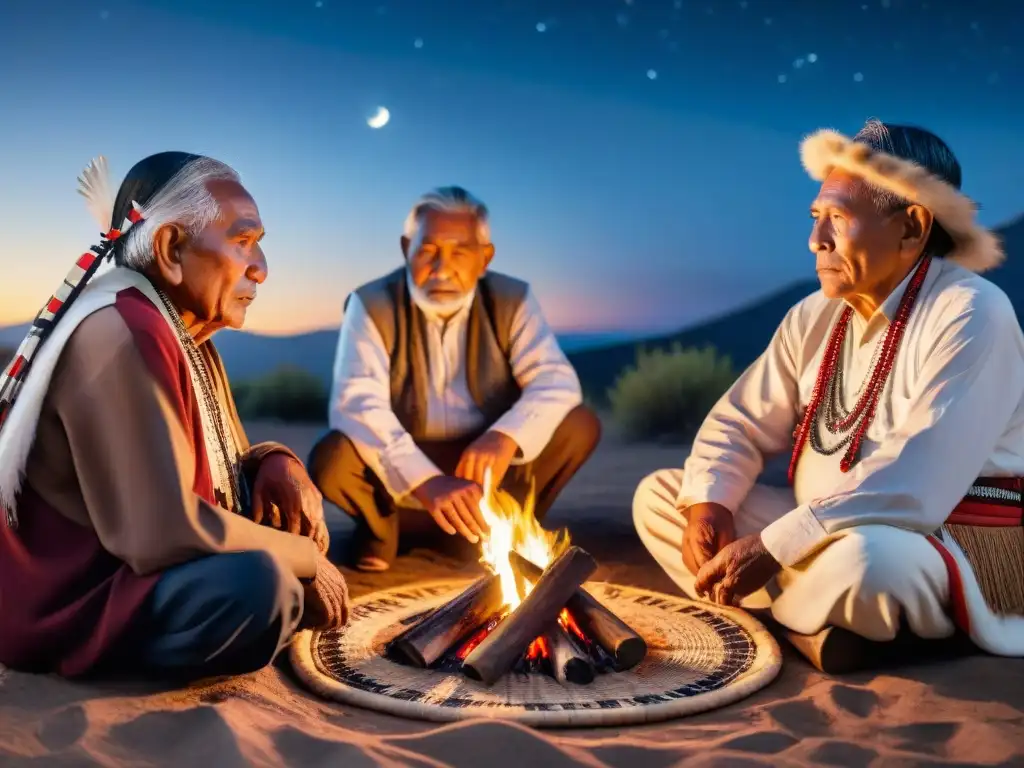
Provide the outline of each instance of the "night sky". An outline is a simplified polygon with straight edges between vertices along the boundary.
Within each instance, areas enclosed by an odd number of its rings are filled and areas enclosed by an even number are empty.
[[[801,136],[825,125],[851,134],[869,117],[920,124],[946,138],[964,165],[965,191],[981,203],[983,222],[996,226],[1024,211],[1024,6],[1011,1],[893,0],[810,2],[803,0],[301,0],[122,2],[118,0],[1,0],[0,5],[0,218],[4,239],[0,324],[29,320],[78,255],[96,240],[96,229],[75,190],[75,176],[96,153],[108,156],[117,183],[132,163],[153,152],[176,149],[212,155],[236,167],[262,209],[271,275],[250,315],[250,329],[286,333],[337,324],[346,292],[401,262],[398,241],[406,213],[418,194],[440,184],[464,185],[490,205],[497,253],[493,267],[531,280],[553,324],[561,330],[662,330],[692,323],[813,273],[807,208],[817,189],[798,165]],[[380,105],[391,110],[391,123],[376,131],[366,123]]]

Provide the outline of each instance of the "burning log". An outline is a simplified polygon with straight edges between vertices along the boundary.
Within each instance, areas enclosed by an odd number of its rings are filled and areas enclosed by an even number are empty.
[[[620,671],[631,668],[640,662],[646,654],[646,642],[626,624],[594,598],[584,588],[579,588],[567,602],[566,607],[584,634],[602,647],[615,661],[615,670]],[[509,558],[514,570],[533,582],[539,579],[543,571],[540,567],[515,552],[510,552]]]
[[[579,547],[572,546],[539,576],[533,589],[516,609],[499,624],[464,660],[463,669],[467,676],[492,686],[517,660],[523,649],[555,623],[567,601],[597,567],[593,557]]]
[[[559,624],[553,628],[544,634],[544,638],[550,658],[550,663],[556,679],[561,683],[569,682],[577,684],[590,684],[594,678],[594,668],[585,652],[581,650],[571,636]]]
[[[456,643],[492,619],[504,606],[500,579],[496,574],[480,579],[450,601],[437,608],[423,619],[394,638],[389,645],[389,650],[402,656],[415,666],[425,668],[435,663]]]

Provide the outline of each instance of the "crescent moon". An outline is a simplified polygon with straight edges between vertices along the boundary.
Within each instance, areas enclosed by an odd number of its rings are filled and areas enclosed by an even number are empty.
[[[386,107],[380,106],[377,110],[376,114],[367,120],[368,126],[374,129],[378,129],[383,127],[390,121],[390,112]]]

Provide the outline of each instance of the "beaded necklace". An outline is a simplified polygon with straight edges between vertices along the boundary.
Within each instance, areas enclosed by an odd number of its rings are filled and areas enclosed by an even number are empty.
[[[861,385],[856,396],[856,403],[852,409],[846,410],[842,397],[843,377],[842,351],[853,313],[851,306],[844,309],[832,331],[821,362],[810,402],[794,433],[794,446],[788,470],[789,483],[793,483],[798,462],[804,448],[809,440],[813,450],[822,455],[832,455],[846,448],[840,463],[841,472],[846,473],[857,463],[863,439],[875,415],[881,394],[886,385],[909,318],[931,262],[931,256],[925,256],[917,267],[900,302],[896,315],[885,335],[876,348],[869,369],[870,374]],[[822,427],[830,434],[839,438],[835,444],[826,447],[821,431]]]
[[[156,291],[170,318],[192,374],[192,379],[196,386],[200,410],[204,411],[214,431],[215,451],[207,450],[211,471],[216,473],[215,488],[218,503],[224,508],[237,513],[241,512],[242,496],[239,486],[237,446],[233,438],[229,439],[232,433],[223,408],[210,379],[207,367],[193,338],[185,327],[178,311],[162,291]]]

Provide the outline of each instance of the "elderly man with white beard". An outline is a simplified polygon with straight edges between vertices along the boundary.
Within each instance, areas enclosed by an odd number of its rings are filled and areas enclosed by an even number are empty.
[[[347,299],[338,345],[329,417],[331,430],[314,448],[309,461],[311,475],[323,494],[358,522],[354,564],[362,571],[381,571],[389,568],[398,550],[399,533],[435,529],[476,542],[488,529],[479,506],[486,475],[523,502],[532,487],[536,489],[535,514],[541,519],[562,489],[591,454],[600,437],[600,422],[582,403],[581,387],[527,283],[488,269],[494,254],[487,207],[461,187],[444,187],[425,195],[412,207],[400,244],[406,265],[354,291]]]
[[[1024,466],[1024,338],[1012,305],[1000,288],[976,274],[999,264],[1004,257],[995,237],[975,222],[975,205],[960,193],[961,168],[948,146],[928,130],[871,121],[851,140],[833,131],[821,131],[804,140],[801,160],[821,188],[812,204],[810,242],[822,288],[790,309],[767,349],[720,400],[703,423],[684,468],[657,471],[641,482],[634,500],[634,521],[645,546],[685,593],[722,603],[769,609],[774,619],[798,635],[824,634],[819,663],[847,669],[897,638],[948,638],[958,628],[985,651],[1010,656],[1024,656],[1024,530],[1021,519]],[[788,489],[756,484],[767,458],[791,450]]]

